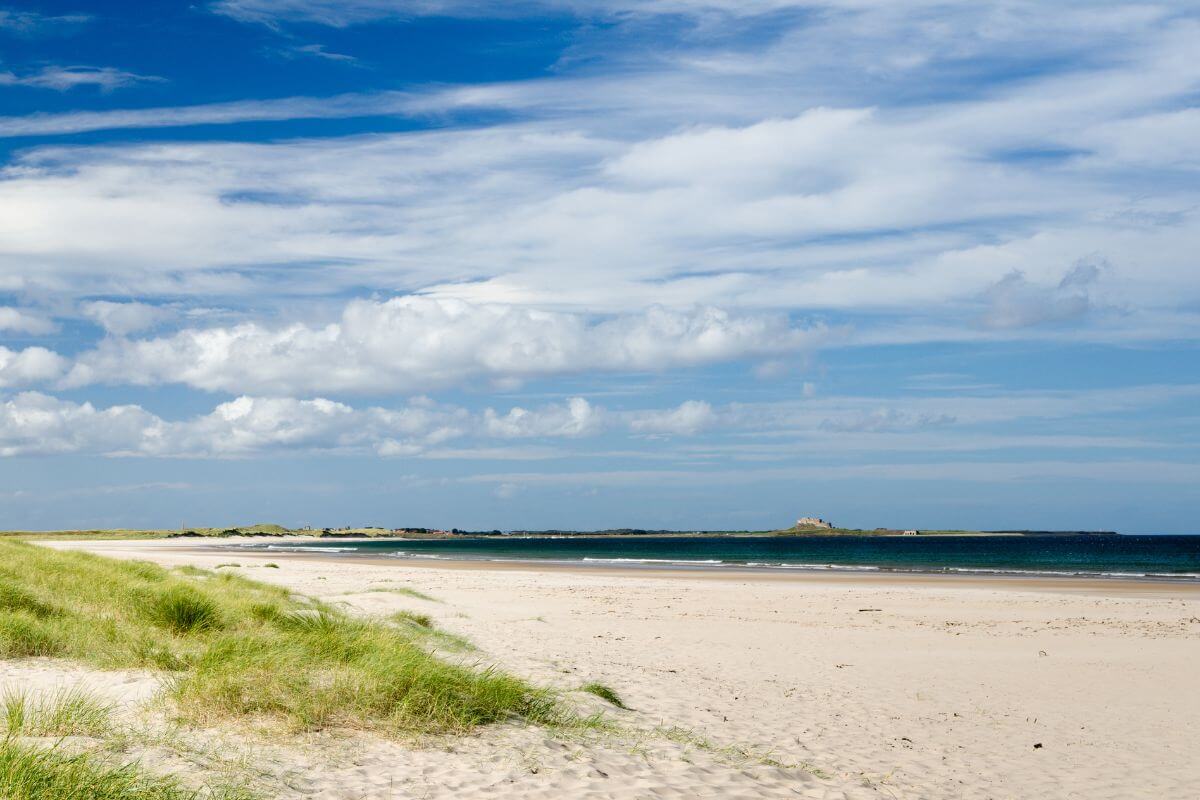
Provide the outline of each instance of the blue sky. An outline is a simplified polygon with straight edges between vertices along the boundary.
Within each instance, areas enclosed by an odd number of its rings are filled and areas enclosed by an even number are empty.
[[[218,0],[214,2],[0,2],[0,528],[44,528],[246,523],[535,527],[769,528],[808,514],[866,527],[1113,528],[1129,532],[1193,532],[1200,503],[1200,60],[1200,3],[824,0],[531,0],[492,5],[464,0]]]

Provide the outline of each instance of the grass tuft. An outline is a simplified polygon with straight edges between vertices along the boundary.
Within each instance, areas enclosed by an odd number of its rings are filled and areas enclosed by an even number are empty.
[[[38,697],[23,689],[7,689],[0,696],[0,713],[4,730],[10,735],[37,736],[104,736],[111,728],[112,705],[90,693],[77,687],[57,690],[47,697]]]
[[[366,592],[381,593],[391,593],[410,597],[430,602],[441,603],[438,599],[418,590],[408,587],[373,587],[365,590]],[[345,594],[356,594],[359,592],[348,592]]]
[[[0,612],[0,658],[17,658],[58,655],[65,649],[59,638],[58,630],[47,621],[25,612],[17,611]]]
[[[611,688],[603,684],[596,682],[590,682],[581,687],[582,691],[592,694],[621,709],[628,710],[628,706],[624,702],[620,696]]]
[[[179,633],[188,633],[211,630],[222,627],[220,613],[216,602],[207,596],[189,587],[181,586],[171,586],[148,601],[145,606],[148,617],[155,623]]]
[[[414,625],[422,628],[429,629],[433,628],[433,622],[431,617],[427,614],[413,612],[405,610],[401,610],[391,615],[391,620],[404,624]]]

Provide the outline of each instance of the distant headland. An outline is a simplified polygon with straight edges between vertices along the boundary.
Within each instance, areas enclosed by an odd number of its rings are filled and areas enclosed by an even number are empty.
[[[1117,531],[1002,529],[988,530],[903,528],[881,527],[866,529],[840,527],[820,517],[800,517],[791,527],[766,530],[692,530],[621,528],[588,530],[551,529],[473,530],[418,527],[353,526],[316,528],[308,527],[291,528],[271,523],[222,527],[196,527],[184,526],[174,529],[95,529],[44,531],[0,531],[0,536],[74,538],[78,537],[111,538],[244,537],[273,537],[304,536],[322,538],[367,538],[434,539],[469,537],[567,537],[706,536],[807,537],[976,536],[1074,536],[1079,535],[1112,536],[1119,535]]]

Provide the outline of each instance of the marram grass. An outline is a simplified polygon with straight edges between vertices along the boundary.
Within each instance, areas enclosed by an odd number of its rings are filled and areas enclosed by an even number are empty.
[[[566,724],[573,721],[547,692],[501,672],[446,662],[428,649],[429,631],[416,624],[356,619],[331,606],[298,598],[282,588],[260,584],[232,574],[190,569],[173,572],[145,562],[120,561],[87,554],[57,551],[10,540],[0,540],[0,658],[51,656],[77,660],[103,668],[151,668],[170,672],[169,689],[183,718],[195,722],[250,717],[280,722],[297,731],[347,726],[397,734],[465,732],[478,725],[518,718],[534,722]]]
[[[606,685],[596,682],[589,682],[580,688],[581,691],[592,694],[621,709],[627,710],[628,707],[616,691]]]
[[[63,688],[46,695],[40,695],[18,687],[7,687],[0,696],[0,729],[8,736],[64,737],[69,736],[103,736],[111,730],[112,704],[78,687]]]
[[[83,753],[67,753],[56,747],[43,748],[26,745],[11,737],[0,739],[0,796],[5,800],[252,800],[253,796],[237,789],[219,789],[193,790],[184,788],[170,778],[148,776],[131,764],[113,765]]]

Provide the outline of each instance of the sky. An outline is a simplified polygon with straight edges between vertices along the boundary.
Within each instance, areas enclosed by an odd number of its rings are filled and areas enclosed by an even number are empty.
[[[1111,529],[1132,533],[1200,533],[1200,2],[945,0],[253,0],[0,2],[0,528],[33,529],[251,524],[527,528],[766,529],[812,515],[853,527]]]

